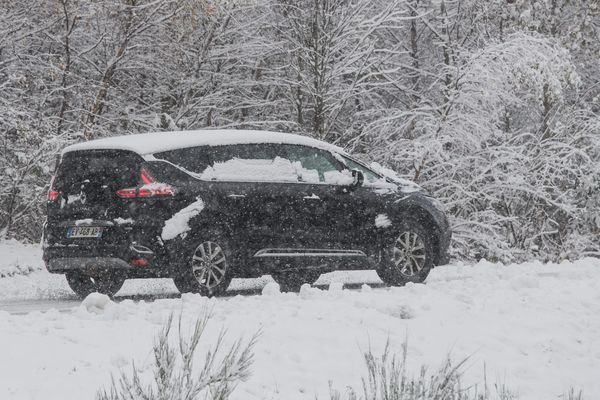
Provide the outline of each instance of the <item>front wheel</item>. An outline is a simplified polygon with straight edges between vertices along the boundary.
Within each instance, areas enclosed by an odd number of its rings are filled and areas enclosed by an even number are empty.
[[[215,296],[222,295],[227,290],[232,278],[231,269],[233,257],[227,240],[220,238],[213,238],[210,240],[202,240],[194,241],[191,247],[186,250],[188,254],[185,256],[178,275],[173,278],[174,284],[181,293],[198,293],[204,296]]]
[[[377,273],[384,283],[391,285],[402,285],[408,282],[420,283],[425,280],[433,266],[435,255],[435,247],[432,235],[418,220],[412,219],[404,219],[394,235],[387,235],[383,240],[379,265],[377,269]]]
[[[70,287],[79,297],[84,298],[94,292],[105,294],[111,297],[115,295],[120,290],[126,279],[116,274],[109,274],[97,276],[90,276],[78,271],[72,271],[65,274],[67,282]]]

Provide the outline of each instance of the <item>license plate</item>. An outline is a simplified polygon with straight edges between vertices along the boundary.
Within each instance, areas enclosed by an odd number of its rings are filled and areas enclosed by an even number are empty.
[[[100,238],[102,235],[102,227],[71,227],[67,229],[67,238]]]

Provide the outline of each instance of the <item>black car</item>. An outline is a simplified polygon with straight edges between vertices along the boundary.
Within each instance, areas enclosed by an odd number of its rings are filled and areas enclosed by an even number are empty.
[[[339,269],[375,269],[384,282],[391,285],[424,281],[432,267],[446,263],[451,232],[446,218],[435,202],[413,183],[400,179],[377,165],[375,169],[367,167],[336,146],[303,136],[263,131],[209,130],[199,131],[154,133],[106,138],[69,146],[62,151],[48,195],[47,222],[44,232],[44,259],[49,272],[65,274],[70,287],[81,297],[95,291],[111,295],[117,292],[127,278],[171,277],[181,292],[197,292],[208,296],[224,293],[233,277],[248,278],[271,274],[284,290],[296,290],[304,283],[313,283],[321,273]]]

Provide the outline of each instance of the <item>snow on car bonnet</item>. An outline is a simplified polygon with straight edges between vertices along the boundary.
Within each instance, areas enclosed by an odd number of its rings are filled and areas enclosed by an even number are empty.
[[[388,168],[384,167],[376,162],[370,163],[370,168],[381,175],[389,179],[395,183],[400,186],[400,190],[404,193],[411,193],[416,192],[423,191],[423,188],[414,182],[403,178],[399,176],[396,172]]]
[[[68,152],[86,150],[109,149],[129,150],[144,156],[159,152],[198,146],[213,146],[239,144],[276,143],[303,145],[346,154],[344,150],[334,145],[305,136],[277,132],[248,130],[197,130],[195,131],[185,131],[163,132],[118,136],[94,140],[71,145],[62,150],[62,155]]]

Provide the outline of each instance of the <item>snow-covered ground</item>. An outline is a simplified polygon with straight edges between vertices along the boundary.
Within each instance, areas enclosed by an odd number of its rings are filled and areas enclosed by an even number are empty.
[[[63,277],[49,274],[43,271],[38,247],[6,242],[0,244],[0,271],[34,271],[27,274],[0,278],[0,399],[93,399],[97,389],[110,383],[110,374],[128,368],[132,358],[139,367],[148,367],[152,361],[151,346],[155,336],[170,313],[181,314],[186,327],[207,307],[214,312],[204,340],[214,338],[223,326],[228,329],[230,340],[263,331],[257,345],[252,377],[234,392],[233,399],[328,399],[329,381],[339,390],[351,385],[358,388],[363,372],[362,352],[370,348],[377,354],[382,351],[387,340],[397,352],[406,340],[409,347],[408,363],[416,376],[422,363],[436,369],[449,353],[457,362],[466,357],[465,382],[482,384],[485,364],[488,383],[502,382],[526,400],[557,399],[571,387],[583,389],[586,400],[600,397],[600,261],[591,258],[571,263],[543,265],[535,263],[505,266],[483,262],[473,265],[455,265],[436,268],[423,286],[411,284],[401,288],[360,288],[351,290],[306,288],[299,294],[282,294],[272,290],[259,291],[270,279],[234,282],[238,291],[225,298],[209,299],[194,295],[177,297],[175,288],[169,280],[128,281],[115,301],[99,309],[86,307],[71,294]],[[372,271],[349,274],[340,273],[323,276],[320,282],[348,280],[378,282]],[[142,301],[130,296],[143,293]]]

